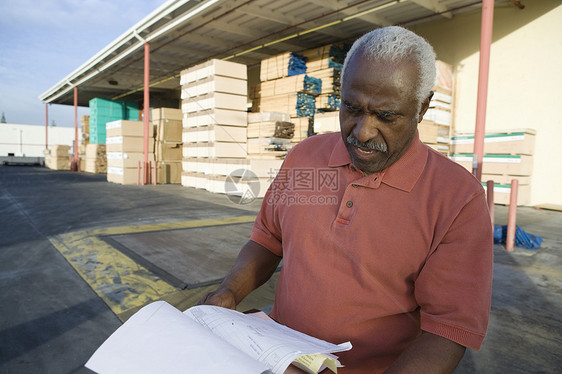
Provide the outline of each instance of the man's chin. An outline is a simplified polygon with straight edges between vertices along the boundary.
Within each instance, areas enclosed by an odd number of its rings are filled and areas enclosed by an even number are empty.
[[[353,165],[364,173],[367,174],[373,174],[382,170],[381,164],[382,164],[379,160],[378,163],[375,159],[371,160],[360,159],[353,157],[351,157]]]

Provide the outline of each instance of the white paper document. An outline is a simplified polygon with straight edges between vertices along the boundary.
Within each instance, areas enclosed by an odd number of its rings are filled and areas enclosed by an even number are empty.
[[[86,364],[88,368],[98,373],[238,373],[242,374],[255,373],[269,373],[282,374],[295,359],[302,357],[294,364],[312,373],[318,372],[322,364],[335,371],[339,363],[333,353],[352,349],[349,342],[337,345],[326,342],[301,333],[269,320],[214,306],[196,306],[182,312],[163,301],[157,301],[143,308],[129,319],[102,344]]]

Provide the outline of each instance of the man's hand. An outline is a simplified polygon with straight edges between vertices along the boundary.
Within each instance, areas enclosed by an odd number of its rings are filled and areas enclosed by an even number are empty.
[[[234,293],[228,288],[220,288],[215,291],[208,293],[201,298],[197,304],[198,305],[213,305],[231,309],[236,309],[236,301]]]
[[[226,277],[216,291],[209,293],[202,297],[198,304],[215,305],[231,309],[235,309],[237,305],[252,291],[260,286],[268,280],[274,272],[281,261],[281,257],[276,256],[266,248],[255,242],[250,241],[243,246],[234,266]]]

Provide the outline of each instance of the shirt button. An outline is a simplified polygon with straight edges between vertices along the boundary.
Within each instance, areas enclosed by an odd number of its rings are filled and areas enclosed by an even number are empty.
[[[347,201],[346,205],[349,209],[350,208],[353,206],[353,202],[351,201]]]

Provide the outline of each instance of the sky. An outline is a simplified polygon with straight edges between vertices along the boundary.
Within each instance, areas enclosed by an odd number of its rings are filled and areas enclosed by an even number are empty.
[[[4,113],[7,123],[45,125],[45,105],[37,97],[56,84],[121,35],[151,12],[167,1],[164,0],[0,0],[0,113]],[[69,127],[74,126],[74,106],[53,104],[48,106],[50,126],[54,120],[57,126]],[[88,108],[78,107],[78,116],[90,113]]]

